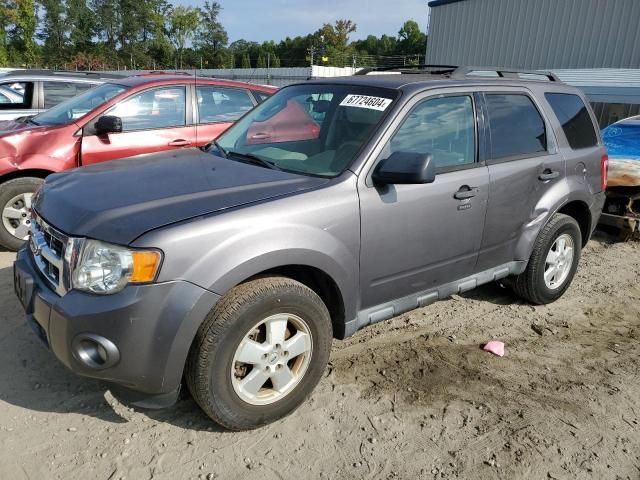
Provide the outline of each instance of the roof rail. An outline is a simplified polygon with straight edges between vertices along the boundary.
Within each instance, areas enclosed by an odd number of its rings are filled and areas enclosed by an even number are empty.
[[[108,73],[97,71],[74,71],[58,70],[36,69],[23,69],[21,70],[13,70],[6,73],[3,77],[33,75],[33,76],[46,75],[91,77],[96,78],[122,78],[125,76],[118,74]]]
[[[164,75],[181,75],[192,76],[192,74],[187,72],[181,71],[172,71],[174,72],[168,71],[155,70],[153,71],[145,72],[136,74],[135,76],[143,76]]]
[[[444,75],[454,79],[463,79],[471,76],[492,77],[516,79],[523,79],[523,76],[527,76],[544,77],[547,81],[554,82],[562,82],[552,71],[547,71],[523,70],[510,68],[459,66],[448,65],[421,64],[419,65],[398,66],[390,67],[374,67],[361,69],[354,75],[366,75],[370,73],[383,72],[395,72],[405,74],[421,74]]]
[[[416,65],[397,66],[387,67],[372,67],[364,68],[356,72],[355,75],[366,75],[370,73],[381,72],[393,72],[397,71],[399,73],[424,73],[437,75],[450,74],[457,70],[459,67],[451,65],[427,64],[420,64]]]
[[[493,73],[498,77],[502,78],[523,79],[522,75],[544,77],[551,82],[562,82],[552,71],[544,71],[526,70],[509,68],[487,67],[482,67],[462,66],[454,70],[451,74],[451,78],[457,79],[475,75],[486,77],[487,75],[478,74],[480,72]]]

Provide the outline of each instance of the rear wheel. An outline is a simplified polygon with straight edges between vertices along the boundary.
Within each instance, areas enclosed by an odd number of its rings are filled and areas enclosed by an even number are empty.
[[[582,237],[577,221],[569,216],[562,214],[555,214],[538,235],[529,262],[525,271],[508,282],[517,295],[534,304],[545,304],[550,303],[560,298],[570,285],[577,269],[580,257]]]
[[[311,289],[296,281],[281,277],[264,277],[236,286],[216,305],[199,330],[191,349],[186,369],[187,386],[196,401],[209,417],[229,430],[243,430],[255,428],[274,421],[292,412],[305,400],[320,379],[328,361],[332,338],[332,328],[329,314],[323,302]]]
[[[0,184],[0,213],[1,217],[0,226],[0,245],[10,250],[16,251],[27,240],[29,232],[31,219],[29,214],[33,195],[37,189],[44,181],[43,179],[30,177],[25,177],[10,180]]]

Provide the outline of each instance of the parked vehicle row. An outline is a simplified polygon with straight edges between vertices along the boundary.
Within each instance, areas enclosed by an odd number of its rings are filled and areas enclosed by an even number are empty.
[[[76,72],[41,70],[14,70],[0,76],[0,121],[13,120],[20,117],[35,115],[44,111],[89,89],[99,85],[108,80],[122,78],[121,75],[98,72]],[[0,131],[3,127],[0,122]]]
[[[130,156],[202,146],[214,139],[240,117],[275,91],[273,87],[182,75],[168,75],[155,73],[109,80],[37,115],[0,123],[0,206],[2,217],[0,228],[0,245],[15,251],[28,237],[31,220],[28,214],[32,201],[32,195],[48,175],[72,168]],[[26,89],[43,87],[37,81]],[[12,73],[12,79],[22,79],[17,73]]]
[[[591,108],[579,91],[558,81],[553,75],[495,71],[495,77],[475,76],[471,69],[425,68],[400,70],[397,75],[368,75],[313,81],[285,87],[253,109],[206,148],[156,153],[51,175],[33,198],[30,242],[18,252],[14,270],[16,292],[37,335],[61,362],[78,374],[111,382],[115,393],[139,406],[160,407],[174,403],[184,380],[199,406],[215,421],[231,430],[253,429],[289,414],[308,396],[324,373],[333,338],[344,338],[366,326],[488,282],[500,280],[531,304],[547,304],[559,298],[571,284],[584,246],[592,234],[604,203],[608,160]],[[218,134],[200,134],[199,118],[220,118],[216,94],[208,98],[212,113],[204,113],[205,86],[181,78],[157,79],[151,89],[147,79],[137,77],[107,84],[33,120],[76,124],[65,134],[79,139],[74,145],[84,165],[102,157],[109,143],[131,155],[141,142],[158,145],[159,151],[178,138],[197,146]],[[98,92],[109,99],[92,114],[85,114],[86,101]],[[118,88],[146,88],[145,93],[126,93]],[[128,125],[135,125],[131,141],[126,138]]]
[[[609,170],[610,182],[607,191],[607,197],[600,223],[616,228],[621,239],[625,240],[640,235],[640,116],[625,119],[615,123],[603,130],[603,137],[610,156]]]

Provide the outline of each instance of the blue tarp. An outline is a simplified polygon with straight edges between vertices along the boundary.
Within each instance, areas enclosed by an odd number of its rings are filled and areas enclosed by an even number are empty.
[[[613,124],[603,130],[602,133],[604,142],[608,150],[609,159],[640,160],[640,117],[633,117]]]

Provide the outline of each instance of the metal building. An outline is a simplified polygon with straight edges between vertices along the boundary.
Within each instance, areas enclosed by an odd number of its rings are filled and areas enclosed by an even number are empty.
[[[487,66],[552,70],[565,82],[582,88],[592,103],[602,127],[628,116],[640,114],[640,0],[436,0],[429,2],[430,16],[426,62],[432,64]]]
[[[636,0],[438,0],[428,3],[431,8],[428,45],[426,55],[428,64],[483,65],[537,69],[613,68],[640,68],[640,1]]]

